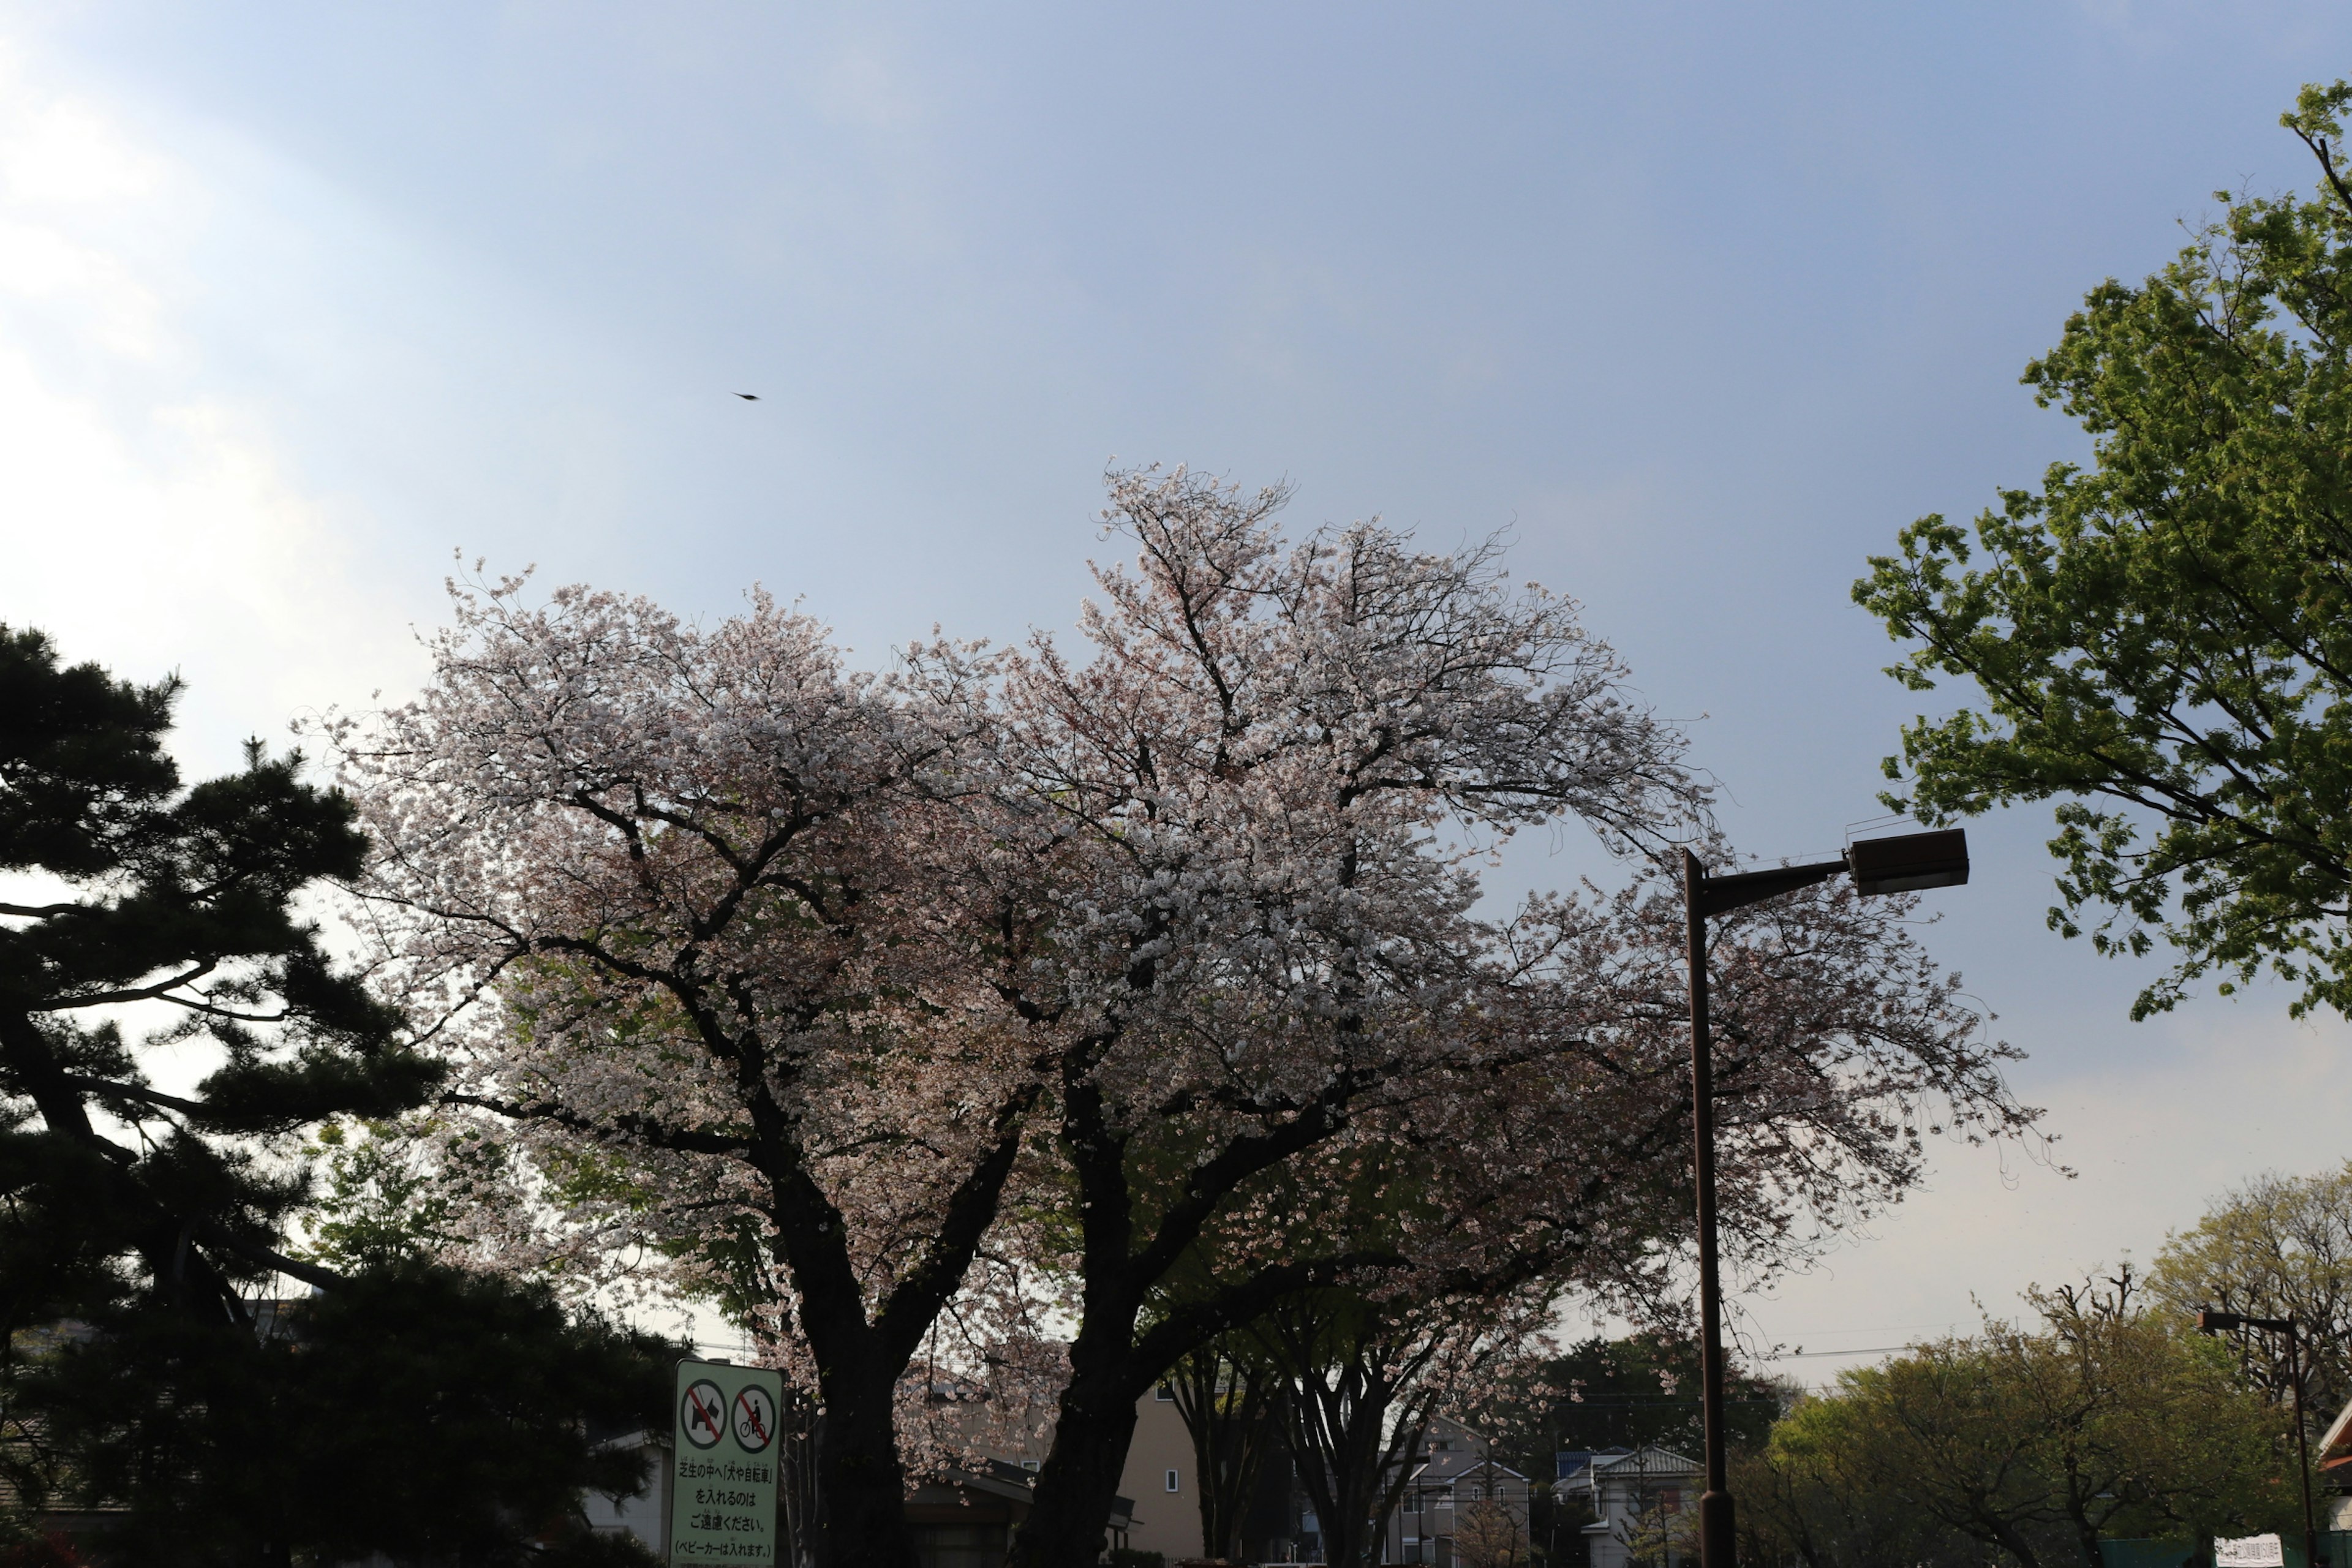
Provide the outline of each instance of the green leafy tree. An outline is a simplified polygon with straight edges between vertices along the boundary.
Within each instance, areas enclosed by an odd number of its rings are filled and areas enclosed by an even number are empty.
[[[340,1120],[320,1126],[308,1151],[320,1162],[326,1182],[307,1215],[310,1245],[301,1250],[304,1257],[332,1268],[349,1271],[381,1266],[427,1254],[453,1240],[459,1201],[458,1184],[445,1173],[425,1170],[413,1154],[413,1129],[384,1121],[350,1123]]]
[[[2305,1407],[2315,1437],[2352,1396],[2352,1165],[2306,1177],[2264,1174],[2229,1194],[2192,1227],[2168,1236],[2148,1273],[2148,1296],[2177,1321],[2187,1322],[2203,1306],[2266,1319],[2293,1316],[2304,1329]],[[2291,1378],[2286,1349],[2278,1335],[2242,1330],[2229,1340],[2242,1376],[2277,1405],[2290,1404]]]
[[[1990,1551],[2024,1568],[2069,1563],[2101,1568],[2103,1539],[2151,1536],[2185,1539],[2291,1526],[2297,1502],[2273,1411],[2238,1380],[2222,1347],[2184,1331],[2168,1313],[2146,1310],[2127,1270],[2104,1288],[2073,1287],[2028,1293],[2040,1323],[2032,1329],[1989,1321],[1979,1335],[1936,1342],[1884,1365],[1843,1373],[1833,1394],[1801,1405],[1776,1426],[1759,1467],[1751,1464],[1748,1529],[1769,1547],[1825,1568],[1894,1561],[1945,1561]]]
[[[1591,1337],[1528,1372],[1515,1373],[1475,1411],[1475,1424],[1492,1433],[1507,1462],[1529,1476],[1549,1476],[1558,1451],[1629,1449],[1653,1444],[1696,1457],[1702,1442],[1699,1359],[1696,1342],[1663,1331],[1647,1331],[1617,1340]],[[1791,1395],[1788,1388],[1734,1368],[1726,1369],[1726,1409],[1731,1445],[1759,1449]]]
[[[0,1270],[15,1330],[135,1284],[155,1303],[215,1321],[250,1326],[239,1285],[277,1270],[324,1285],[332,1276],[280,1254],[273,1244],[307,1188],[257,1157],[257,1147],[334,1114],[392,1114],[429,1098],[439,1070],[396,1039],[397,1019],[331,964],[296,902],[316,882],[357,875],[365,844],[344,798],[300,782],[299,756],[270,759],[251,742],[244,770],[185,788],[163,745],[179,682],[133,687],[90,665],[63,668],[40,633],[0,629],[0,868],[16,890],[0,906]],[[182,1063],[209,1047],[211,1069],[184,1089],[159,1087],[143,1065],[167,1053]],[[163,1022],[136,1034],[122,1020],[143,1011]]]
[[[1320,1538],[1320,1558],[1336,1568],[1354,1568],[1378,1562],[1389,1521],[1400,1504],[1436,1405],[1445,1389],[1446,1363],[1469,1348],[1478,1331],[1459,1321],[1469,1315],[1452,1303],[1377,1302],[1354,1292],[1333,1290],[1303,1294],[1285,1300],[1251,1326],[1278,1375],[1277,1417],[1298,1483],[1313,1506]]]
[[[1968,530],[1931,515],[1903,531],[1898,554],[1874,558],[1854,597],[1915,649],[1892,672],[1916,691],[1965,677],[1982,700],[1906,728],[1890,804],[1933,824],[2012,802],[2056,799],[2060,900],[2050,920],[2069,937],[2087,928],[2099,952],[2145,954],[2161,939],[2179,962],[2136,1001],[2135,1016],[2170,1006],[2199,976],[2219,974],[2225,992],[2268,968],[2301,989],[2294,1011],[2352,1001],[2352,187],[2346,183],[2342,119],[2352,84],[2306,88],[2283,121],[2315,154],[2324,177],[2311,200],[2218,193],[2224,208],[2167,268],[2138,285],[2102,283],[2023,378],[2040,403],[2063,410],[2093,437],[2093,461],[2050,467],[2039,489],[2009,490]]]
[[[1740,1450],[1731,1456],[1729,1484],[1736,1500],[1740,1560],[1750,1563],[1801,1564],[1805,1568],[1874,1568],[1895,1563],[1912,1568],[1984,1568],[1987,1554],[1981,1543],[1938,1524],[1904,1499],[1884,1489],[1853,1484],[1835,1463],[1794,1434],[1779,1450]]]
[[[1276,1370],[1265,1352],[1246,1331],[1235,1331],[1197,1347],[1176,1361],[1164,1382],[1192,1443],[1203,1555],[1212,1560],[1238,1561],[1243,1552],[1243,1531],[1270,1458],[1281,1444]]]
[[[241,771],[185,786],[164,745],[180,682],[127,684],[93,665],[63,666],[40,633],[0,627],[0,1467],[26,1505],[108,1503],[127,1510],[113,1542],[123,1561],[287,1564],[300,1552],[347,1561],[378,1551],[453,1552],[483,1563],[545,1544],[584,1563],[626,1552],[577,1527],[581,1489],[635,1489],[644,1460],[601,1440],[664,1419],[667,1347],[562,1313],[543,1289],[439,1269],[415,1257],[418,1215],[394,1225],[394,1171],[347,1167],[353,1226],[326,1237],[335,1267],[283,1251],[283,1233],[311,1196],[298,1154],[303,1130],[414,1110],[436,1095],[440,1068],[401,1039],[400,1019],[331,963],[300,900],[319,885],[356,876],[366,846],[347,799],[302,782],[299,756],[271,758],[252,742]],[[324,1291],[301,1304],[263,1299],[280,1274]]]

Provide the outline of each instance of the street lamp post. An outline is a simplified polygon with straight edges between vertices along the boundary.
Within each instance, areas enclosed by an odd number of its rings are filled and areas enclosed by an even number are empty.
[[[2205,1309],[2198,1313],[2197,1327],[2200,1332],[2214,1333],[2242,1328],[2284,1333],[2287,1340],[2293,1416],[2298,1458],[2305,1533],[2305,1563],[2314,1568],[2324,1568],[2326,1560],[2318,1555],[2311,1492],[2306,1434],[2302,1393],[2303,1383],[2299,1325],[2292,1313],[2284,1318],[2261,1318]]]
[[[1964,832],[1956,829],[1858,841],[1839,860],[1712,877],[1694,852],[1684,851],[1694,1129],[1694,1164],[1699,1253],[1701,1382],[1706,1488],[1698,1505],[1701,1568],[1734,1568],[1736,1547],[1733,1503],[1727,1484],[1716,1193],[1715,1123],[1706,956],[1707,918],[1838,876],[1850,873],[1859,894],[1892,893],[1966,883],[1969,867]]]

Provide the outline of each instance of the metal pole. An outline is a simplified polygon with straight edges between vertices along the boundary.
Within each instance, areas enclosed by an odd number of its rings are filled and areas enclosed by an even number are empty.
[[[1699,1258],[1702,1398],[1706,1490],[1699,1500],[1698,1533],[1702,1568],[1735,1568],[1736,1538],[1732,1499],[1727,1485],[1720,1330],[1721,1306],[1717,1258],[1714,1121],[1706,973],[1707,937],[1703,891],[1706,871],[1697,856],[1684,849],[1695,1149],[1694,1163]]]
[[[2305,1568],[2317,1568],[2316,1536],[2311,1497],[2306,1431],[2304,1412],[2299,1325],[2292,1313],[2286,1320],[2289,1344],[2294,1419],[2298,1458],[2305,1531]]]

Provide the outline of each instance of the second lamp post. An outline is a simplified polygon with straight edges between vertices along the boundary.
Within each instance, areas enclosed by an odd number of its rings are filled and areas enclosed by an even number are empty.
[[[2312,1568],[2325,1568],[2328,1558],[2319,1553],[2313,1507],[2303,1394],[2305,1365],[2301,1351],[2305,1340],[2297,1320],[2292,1313],[2284,1318],[2265,1318],[2207,1309],[2197,1313],[2198,1331],[2208,1334],[2247,1329],[2284,1334],[2287,1342],[2292,1400],[2291,1405],[2301,1483],[2305,1561]]]
[[[1964,832],[1955,829],[1856,841],[1839,860],[1711,877],[1695,852],[1684,850],[1696,1205],[1701,1316],[1701,1394],[1706,1489],[1698,1502],[1701,1568],[1734,1568],[1736,1547],[1733,1504],[1727,1485],[1720,1294],[1717,1254],[1712,1055],[1709,1034],[1706,969],[1707,918],[1843,874],[1851,874],[1858,894],[1883,894],[1962,884],[1968,880],[1969,864]]]

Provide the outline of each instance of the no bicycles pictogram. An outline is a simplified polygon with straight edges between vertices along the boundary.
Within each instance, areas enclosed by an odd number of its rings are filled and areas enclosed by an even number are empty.
[[[755,1454],[764,1451],[772,1441],[775,1430],[775,1405],[767,1390],[756,1384],[748,1384],[738,1391],[735,1398],[733,1426],[736,1441],[746,1452]]]

